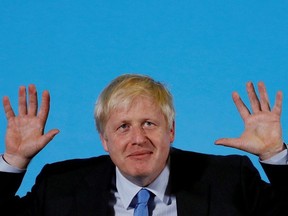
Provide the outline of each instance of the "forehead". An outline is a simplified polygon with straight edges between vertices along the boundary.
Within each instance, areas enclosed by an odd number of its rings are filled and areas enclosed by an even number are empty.
[[[152,98],[140,96],[128,101],[123,100],[116,106],[112,109],[110,114],[112,114],[114,112],[128,113],[129,112],[135,111],[143,113],[153,113],[161,111],[160,107]]]
[[[128,118],[151,119],[156,119],[160,120],[164,118],[164,116],[162,110],[159,105],[149,98],[145,97],[139,97],[128,103],[122,103],[118,105],[118,106],[111,110],[109,116],[108,121],[112,119],[113,120],[117,120],[119,121],[124,120]]]

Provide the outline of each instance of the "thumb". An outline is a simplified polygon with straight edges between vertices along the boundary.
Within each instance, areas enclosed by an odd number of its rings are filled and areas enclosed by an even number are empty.
[[[219,139],[214,142],[216,145],[220,145],[234,148],[241,149],[242,143],[241,145],[241,140],[238,138],[221,138]]]
[[[49,131],[41,137],[40,142],[42,146],[43,149],[60,131],[57,129],[53,129]]]

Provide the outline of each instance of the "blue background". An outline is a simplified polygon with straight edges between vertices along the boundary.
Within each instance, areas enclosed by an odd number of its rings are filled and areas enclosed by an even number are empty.
[[[284,139],[287,140],[288,106],[287,96],[288,70],[288,2],[283,0],[271,1],[239,1],[211,0],[197,1],[191,0],[173,1],[169,0],[145,1],[126,0],[116,1],[87,0],[79,1],[23,1],[1,0],[0,8],[0,96],[8,95],[17,112],[18,86],[33,83],[38,87],[39,95],[45,88],[51,92],[51,109],[46,130],[57,128],[61,131],[49,145],[33,159],[18,194],[23,195],[31,188],[37,175],[44,164],[72,158],[89,157],[104,154],[95,126],[93,115],[94,104],[101,90],[115,77],[124,73],[139,73],[149,75],[166,84],[174,95],[176,111],[176,139],[173,145],[178,148],[216,154],[247,154],[235,149],[214,145],[214,140],[223,137],[238,137],[243,129],[243,123],[231,99],[231,92],[238,91],[248,105],[245,87],[246,81],[265,81],[273,105],[277,90],[282,90],[284,94],[283,114],[282,118]],[[5,113],[0,108],[0,135],[1,139],[0,152],[4,151],[4,139],[6,127]],[[255,156],[248,154],[266,181],[267,180]]]

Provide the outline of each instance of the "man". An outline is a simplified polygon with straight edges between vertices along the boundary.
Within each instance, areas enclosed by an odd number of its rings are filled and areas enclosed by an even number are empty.
[[[288,172],[286,147],[283,143],[280,119],[282,107],[282,92],[277,92],[275,105],[271,111],[266,90],[262,81],[258,85],[260,98],[258,98],[252,83],[247,83],[247,90],[252,109],[251,114],[237,93],[233,93],[233,100],[245,124],[245,130],[239,138],[227,138],[219,139],[214,143],[240,149],[258,156],[271,184],[262,181],[257,171],[246,156],[217,156],[185,151],[171,147],[175,134],[175,113],[171,94],[164,85],[147,76],[132,74],[126,74],[116,78],[105,88],[99,97],[95,109],[96,124],[104,149],[110,154],[88,159],[77,159],[46,165],[39,175],[31,191],[21,198],[15,195],[31,159],[48,144],[59,131],[55,128],[44,135],[44,129],[49,111],[49,92],[43,91],[42,102],[39,112],[37,112],[37,93],[34,85],[29,85],[29,100],[27,106],[25,86],[19,88],[19,115],[16,116],[7,97],[3,99],[4,108],[8,122],[6,137],[6,151],[2,157],[0,177],[0,209],[8,215],[46,216],[79,215],[83,216],[102,215],[133,215],[137,200],[136,195],[142,188],[148,188],[150,196],[148,203],[150,215],[230,215],[287,215],[286,209]]]

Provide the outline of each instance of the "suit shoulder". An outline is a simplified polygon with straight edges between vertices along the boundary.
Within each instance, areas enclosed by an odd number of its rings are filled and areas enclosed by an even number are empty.
[[[43,167],[42,172],[43,174],[43,172],[51,174],[56,174],[74,172],[86,172],[90,170],[91,169],[104,169],[112,165],[112,161],[108,155],[102,155],[96,157],[86,158],[70,159],[53,163],[47,164]]]
[[[53,163],[45,165],[37,177],[34,185],[32,189],[32,193],[42,193],[49,197],[57,197],[64,194],[69,195],[69,196],[80,188],[92,184],[100,184],[103,188],[110,184],[112,175],[113,175],[114,166],[109,156],[107,155],[102,156],[79,159],[71,159],[63,161]]]
[[[191,181],[191,177],[192,175],[195,181],[197,179],[206,182],[217,182],[218,184],[222,184],[222,182],[227,182],[231,181],[235,183],[239,181],[241,176],[255,176],[259,179],[260,176],[257,170],[248,156],[242,155],[219,155],[207,154],[189,151],[175,149],[171,151],[171,158],[170,162],[171,172],[171,176],[173,173],[173,181],[177,182],[181,179],[187,179],[186,185],[189,185]],[[179,167],[185,167],[185,169],[179,169]]]
[[[171,156],[172,160],[183,163],[197,164],[199,163],[204,164],[217,165],[221,164],[221,166],[225,165],[225,164],[230,166],[234,164],[251,164],[251,162],[248,156],[244,155],[238,155],[234,154],[228,155],[219,155],[211,154],[196,152],[174,148],[172,148],[171,151]]]

